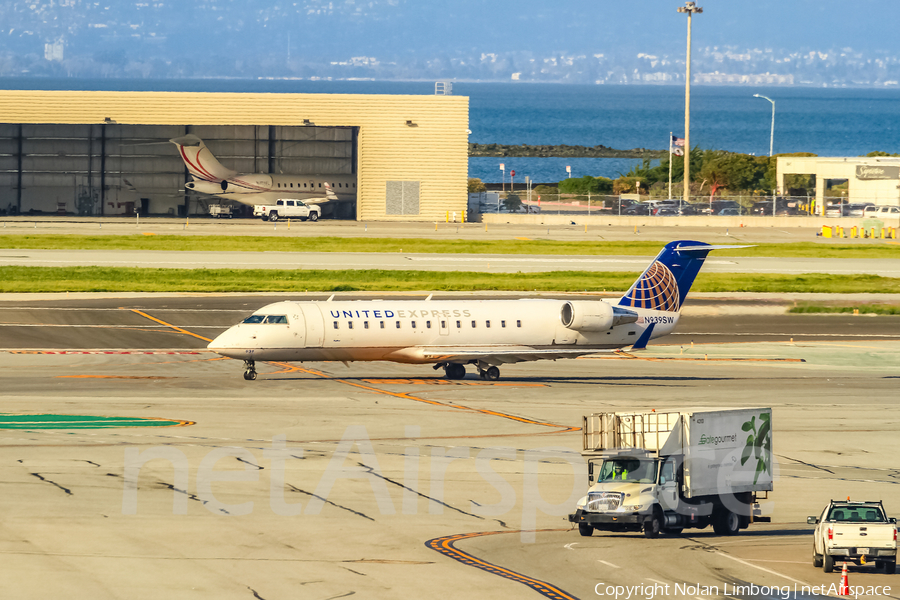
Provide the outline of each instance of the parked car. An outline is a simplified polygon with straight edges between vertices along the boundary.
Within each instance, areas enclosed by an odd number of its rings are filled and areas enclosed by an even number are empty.
[[[655,209],[655,216],[679,216],[683,213],[675,206],[667,206]]]
[[[900,206],[884,205],[869,205],[864,208],[863,217],[881,218],[891,216],[900,217]]]
[[[895,573],[897,548],[896,537],[896,519],[887,517],[881,502],[838,501],[832,500],[819,516],[809,516],[807,522],[815,525],[812,559],[813,566],[822,568],[827,573],[832,573],[836,563],[848,563],[859,566],[872,566],[890,574]]]
[[[826,206],[825,212],[825,216],[831,218],[838,218],[843,216],[843,210],[841,204],[832,204]]]
[[[732,207],[728,207],[720,210],[717,214],[720,216],[740,216],[741,213],[739,208]]]
[[[635,204],[622,211],[622,215],[635,216],[645,216],[650,214],[651,208],[649,205],[643,204]]]
[[[855,203],[851,204],[843,205],[842,215],[848,217],[863,217],[863,214],[866,207],[874,204],[871,203]]]

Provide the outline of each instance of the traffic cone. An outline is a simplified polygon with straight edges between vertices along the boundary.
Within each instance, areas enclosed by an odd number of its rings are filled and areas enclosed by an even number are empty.
[[[840,586],[839,595],[844,596],[849,596],[848,571],[846,562],[844,563],[842,568],[841,581]]]

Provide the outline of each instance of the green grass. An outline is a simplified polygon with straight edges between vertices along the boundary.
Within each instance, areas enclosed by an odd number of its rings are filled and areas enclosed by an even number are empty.
[[[449,240],[413,238],[291,237],[255,236],[114,235],[0,235],[0,249],[60,249],[204,251],[351,252],[509,254],[581,255],[624,255],[655,256],[664,244],[658,241],[611,242],[536,240]],[[828,242],[802,242],[778,244],[759,244],[752,248],[716,251],[716,256],[778,257],[795,258],[900,258],[900,245],[877,242],[870,244],[847,244]]]
[[[896,305],[872,304],[863,304],[842,306],[807,304],[803,304],[790,309],[789,313],[799,313],[803,314],[812,313],[841,314],[854,314],[854,310],[861,314],[892,315],[900,315],[900,306]]]
[[[535,273],[498,273],[384,270],[334,270],[186,269],[158,269],[91,267],[0,267],[0,293],[69,292],[227,292],[444,291],[624,291],[633,283],[640,273],[567,271]],[[837,278],[828,274],[787,275],[765,274],[728,274],[700,273],[692,289],[696,292],[782,292],[849,293],[864,291],[875,293],[900,293],[900,278],[888,278],[871,275],[853,275]]]

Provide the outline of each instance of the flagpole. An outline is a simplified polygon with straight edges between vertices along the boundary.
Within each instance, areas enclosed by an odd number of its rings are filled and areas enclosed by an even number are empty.
[[[672,150],[673,132],[670,131],[669,142],[669,160],[668,195],[668,199],[671,200],[672,198]]]

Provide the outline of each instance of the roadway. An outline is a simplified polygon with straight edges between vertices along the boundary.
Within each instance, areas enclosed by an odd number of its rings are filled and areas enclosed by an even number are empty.
[[[367,269],[494,272],[503,273],[561,271],[621,271],[642,272],[653,258],[646,256],[591,256],[399,253],[329,252],[153,251],[119,250],[112,253],[107,250],[45,250],[1,249],[0,266],[39,266],[48,267],[95,266],[118,267],[216,269]],[[900,277],[900,261],[893,259],[734,257],[718,258],[713,255],[704,262],[704,272],[723,273],[777,273],[790,274],[821,273],[837,275],[870,274],[888,277]]]
[[[837,583],[840,574],[827,575],[808,564],[812,530],[804,521],[833,498],[883,499],[891,516],[900,513],[898,498],[896,377],[900,362],[900,318],[783,315],[777,306],[745,304],[738,310],[711,299],[690,305],[677,335],[641,354],[506,366],[499,382],[444,380],[428,367],[383,363],[259,364],[259,380],[243,381],[240,363],[206,353],[204,341],[277,295],[158,295],[154,296],[7,296],[0,299],[0,377],[4,413],[172,419],[183,426],[77,429],[62,421],[50,428],[0,429],[0,576],[17,597],[274,599],[303,597],[592,598],[596,585],[669,585],[670,597],[782,597],[764,593],[734,595],[731,585],[797,586]],[[564,518],[586,486],[577,470],[581,415],[598,410],[772,405],[777,477],[771,500],[773,523],[756,525],[734,538],[720,538],[705,530],[650,541],[634,534],[579,536]],[[852,572],[850,585],[892,585],[890,575]],[[126,479],[137,452],[146,452],[136,488]],[[710,592],[677,593],[674,584],[708,586]]]

